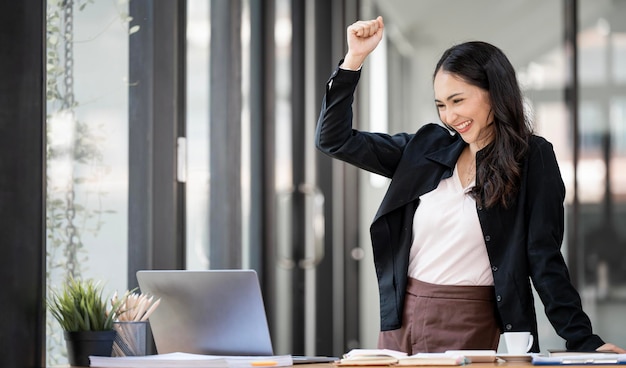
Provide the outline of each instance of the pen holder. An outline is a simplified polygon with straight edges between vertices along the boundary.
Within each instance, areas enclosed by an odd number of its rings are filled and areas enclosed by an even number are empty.
[[[114,328],[117,332],[113,345],[112,356],[146,356],[146,347],[147,321],[125,321],[123,322],[114,322]]]

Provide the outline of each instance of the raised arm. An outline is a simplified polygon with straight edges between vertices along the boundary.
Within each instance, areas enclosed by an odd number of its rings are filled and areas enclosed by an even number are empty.
[[[348,50],[339,68],[335,70],[326,84],[326,92],[324,96],[316,130],[315,144],[318,149],[331,157],[341,160],[368,171],[387,177],[392,177],[402,156],[404,148],[412,136],[405,133],[399,133],[392,136],[386,133],[362,131],[353,129],[352,122],[353,117],[352,106],[354,95],[361,73],[360,68],[367,57],[376,47],[382,38],[383,26],[382,16],[372,20],[355,22],[347,28]]]
[[[348,50],[341,67],[350,70],[358,70],[361,66],[367,57],[377,46],[382,38],[384,26],[383,19],[380,15],[375,20],[358,21],[350,25],[347,29],[347,38]]]

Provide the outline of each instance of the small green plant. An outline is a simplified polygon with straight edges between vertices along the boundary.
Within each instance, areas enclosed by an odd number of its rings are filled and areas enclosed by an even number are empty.
[[[112,330],[118,312],[125,299],[125,296],[112,304],[110,309],[106,309],[108,304],[102,294],[103,292],[101,284],[90,280],[78,280],[70,277],[61,291],[51,290],[51,296],[47,303],[51,313],[61,326],[64,331],[91,331]]]

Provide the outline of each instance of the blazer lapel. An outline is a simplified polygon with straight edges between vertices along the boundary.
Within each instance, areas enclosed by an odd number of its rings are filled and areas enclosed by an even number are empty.
[[[373,221],[415,200],[420,196],[436,188],[440,181],[451,176],[456,162],[466,144],[463,140],[459,138],[449,145],[424,155],[413,155],[409,152],[404,153],[408,158],[403,160],[399,165],[393,177],[389,187]]]

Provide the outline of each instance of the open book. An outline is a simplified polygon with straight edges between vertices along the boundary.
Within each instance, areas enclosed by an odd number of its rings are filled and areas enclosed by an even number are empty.
[[[271,356],[221,356],[181,353],[173,353],[143,356],[113,357],[90,356],[90,367],[125,368],[139,368],[143,367],[150,368],[164,367],[171,368],[191,368],[195,367],[210,368],[241,368],[280,367],[291,366],[293,363],[291,355]]]
[[[393,350],[385,349],[354,349],[344,355],[335,365],[340,366],[413,366],[436,365],[447,365],[454,366],[469,363],[469,361],[465,356],[455,352],[437,353],[420,353],[412,355]]]

